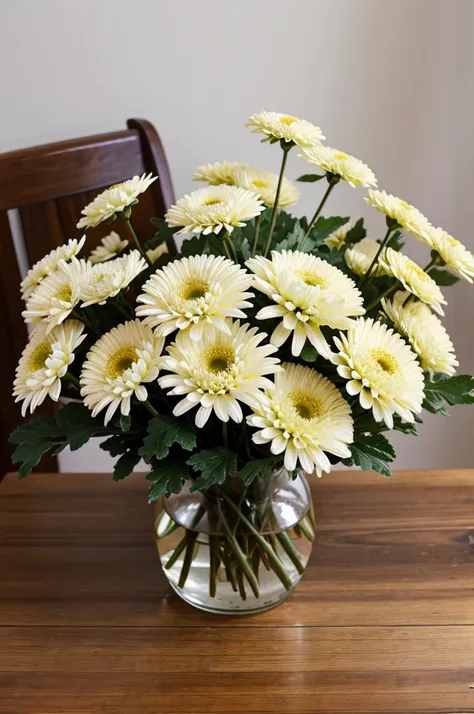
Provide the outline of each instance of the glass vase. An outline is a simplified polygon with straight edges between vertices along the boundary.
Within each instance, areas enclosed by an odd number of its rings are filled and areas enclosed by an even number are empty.
[[[163,499],[156,504],[155,533],[158,552],[164,572],[174,590],[189,604],[206,611],[227,614],[244,614],[263,611],[278,605],[289,595],[304,573],[312,548],[314,537],[314,525],[310,490],[303,474],[298,472],[293,479],[283,467],[266,478],[256,478],[248,488],[238,475],[226,479],[223,484],[201,492],[191,492],[189,484],[178,494]]]

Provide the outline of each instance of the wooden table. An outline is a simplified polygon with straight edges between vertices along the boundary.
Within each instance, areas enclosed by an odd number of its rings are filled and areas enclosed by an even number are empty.
[[[313,483],[318,540],[307,574],[293,596],[278,609],[256,616],[241,618],[206,615],[184,604],[172,593],[160,571],[152,533],[152,512],[146,502],[146,484],[141,474],[116,485],[108,475],[35,475],[20,483],[10,475],[0,488],[0,714],[277,714],[407,712],[474,712],[474,471],[400,472],[391,479],[359,472],[335,473]]]

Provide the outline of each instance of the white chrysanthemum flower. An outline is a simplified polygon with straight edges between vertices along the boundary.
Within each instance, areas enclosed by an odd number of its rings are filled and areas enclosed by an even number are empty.
[[[27,300],[42,280],[57,269],[62,259],[66,262],[70,260],[79,253],[85,242],[85,235],[79,241],[76,239],[69,240],[67,244],[62,245],[54,249],[35,264],[28,272],[21,284],[22,299]]]
[[[144,174],[141,176],[135,176],[131,179],[125,181],[114,185],[102,192],[90,203],[82,210],[83,217],[78,221],[77,228],[88,228],[97,226],[104,221],[111,220],[118,214],[136,203],[140,194],[146,191],[149,187],[158,177]]]
[[[95,263],[107,261],[119,255],[129,244],[128,240],[121,238],[117,232],[113,231],[101,239],[101,244],[92,251],[91,252],[89,258],[90,262]]]
[[[354,187],[363,186],[361,187],[377,186],[377,180],[373,172],[365,163],[358,159],[339,150],[327,146],[319,145],[304,149],[298,156],[305,159],[310,163],[317,166],[323,170],[339,177]]]
[[[98,263],[91,268],[81,288],[82,307],[86,307],[94,304],[104,304],[108,298],[115,297],[119,292],[127,287],[141,272],[147,268],[147,263],[137,249],[128,254],[104,263]]]
[[[152,249],[147,250],[146,253],[147,257],[151,264],[155,263],[161,256],[169,253],[167,242],[163,242],[156,247]]]
[[[273,172],[251,167],[236,172],[234,180],[234,184],[239,187],[256,193],[267,207],[273,207],[275,202],[276,193],[279,176]],[[278,205],[281,208],[293,205],[299,200],[299,191],[287,178],[283,177],[280,190]]]
[[[439,319],[434,315],[426,304],[417,300],[406,302],[410,293],[398,291],[392,301],[382,298],[382,306],[387,316],[394,324],[398,332],[405,336],[420,359],[423,370],[433,374],[439,372],[453,376],[459,363],[454,352],[454,346],[446,330]]]
[[[424,232],[429,225],[428,219],[417,209],[407,202],[384,191],[374,190],[369,190],[369,196],[364,199],[367,203],[397,222],[402,228],[420,239],[424,240],[423,236]]]
[[[271,260],[258,256],[247,261],[247,266],[255,273],[254,286],[268,296],[275,304],[262,308],[256,315],[257,319],[283,318],[271,336],[271,343],[279,347],[293,334],[292,345],[292,354],[296,356],[300,354],[307,339],[324,357],[329,357],[331,350],[321,330],[322,325],[338,329],[346,329],[354,322],[353,317],[365,314],[362,296],[352,280],[338,269],[322,259],[306,253],[284,250],[280,252],[273,251]]]
[[[375,258],[380,247],[380,243],[375,240],[366,237],[346,250],[344,254],[345,261],[349,268],[358,276],[363,277],[367,273]],[[373,277],[384,275],[386,272],[380,263],[380,258],[383,258],[386,249],[382,249],[376,265],[371,273]]]
[[[86,356],[80,378],[81,392],[85,404],[92,412],[93,417],[107,407],[104,423],[108,423],[119,407],[122,415],[129,415],[132,396],[142,402],[148,400],[148,393],[145,384],[155,381],[159,375],[160,357],[165,340],[155,335],[151,329],[138,320],[134,320],[119,325],[101,337],[92,347]]]
[[[442,259],[451,270],[461,277],[472,283],[474,276],[474,255],[460,242],[454,238],[440,227],[436,228],[430,225],[424,233],[427,242],[430,247],[438,252]]]
[[[16,402],[23,400],[21,413],[24,417],[29,408],[31,414],[48,396],[54,401],[58,401],[61,391],[61,379],[66,375],[69,365],[74,361],[74,351],[82,342],[85,338],[83,324],[75,320],[69,320],[62,324],[57,326],[48,332],[46,324],[40,324],[32,333],[28,344],[22,354],[16,372],[13,394]]]
[[[345,224],[344,224],[338,228],[325,239],[324,243],[332,250],[336,250],[342,248],[345,242],[348,232],[352,229],[353,225],[353,221],[349,221]]]
[[[230,419],[236,422],[241,422],[243,418],[240,402],[253,407],[257,407],[260,390],[272,388],[273,384],[265,375],[272,374],[280,370],[278,358],[270,357],[277,349],[269,344],[260,344],[267,336],[246,324],[240,326],[240,321],[231,322],[230,318],[227,322],[230,333],[214,330],[204,330],[200,342],[193,341],[188,332],[179,332],[174,343],[167,348],[168,356],[162,357],[161,366],[173,374],[161,377],[158,382],[162,388],[171,388],[170,395],[185,396],[174,408],[173,415],[178,416],[199,405],[195,421],[197,426],[201,428],[206,424],[213,410],[219,419],[226,422]]]
[[[338,365],[337,371],[343,378],[348,380],[346,387],[348,393],[353,396],[358,395],[361,406],[365,409],[372,409],[376,421],[384,421],[389,428],[393,428],[393,414],[398,414],[404,421],[414,422],[414,415],[421,411],[424,394],[424,385],[423,372],[414,353],[401,336],[381,322],[361,318],[346,334],[340,333],[340,338],[335,337],[334,341],[339,350],[339,354],[333,354],[331,361]]]
[[[171,262],[151,276],[143,286],[143,293],[138,296],[137,302],[144,303],[136,308],[137,316],[146,318],[145,323],[155,328],[158,335],[166,336],[177,330],[185,330],[189,328],[191,338],[198,341],[202,339],[203,330],[213,326],[222,331],[229,333],[230,329],[225,319],[229,317],[245,317],[244,309],[252,306],[246,299],[254,295],[247,291],[252,281],[252,276],[244,269],[222,256],[206,255],[196,255]]]
[[[249,168],[247,164],[243,163],[224,161],[205,164],[198,167],[193,176],[193,181],[205,182],[211,185],[219,185],[224,184],[231,185],[235,185],[235,176],[238,171]]]
[[[223,229],[232,232],[234,228],[244,226],[245,222],[258,215],[264,210],[263,204],[255,193],[234,186],[220,185],[199,189],[185,196],[170,208],[165,218],[170,227],[182,227],[177,233],[185,234],[192,232],[201,232],[205,235],[212,233],[218,233]]]
[[[385,270],[387,274],[397,278],[409,292],[413,293],[417,298],[431,306],[435,311],[442,315],[444,314],[442,305],[447,303],[439,287],[430,275],[404,254],[387,247],[382,258],[379,260],[381,267]]]
[[[245,126],[253,127],[253,133],[261,133],[270,138],[272,137],[278,140],[284,139],[287,142],[293,142],[301,147],[309,147],[320,143],[325,137],[319,127],[305,120],[286,114],[275,112],[265,111],[252,115]]]
[[[317,475],[330,471],[331,465],[325,451],[341,458],[348,458],[351,453],[347,445],[353,442],[353,423],[350,406],[333,384],[310,367],[288,363],[282,365],[284,371],[275,375],[275,389],[267,390],[253,416],[246,418],[249,424],[260,430],[252,437],[254,442],[258,444],[271,443],[271,453],[276,454],[284,453],[284,466],[289,470],[294,470],[299,462],[304,470],[309,473],[316,471]]]
[[[26,303],[26,309],[21,313],[27,323],[36,323],[43,320],[48,324],[47,331],[64,321],[74,309],[81,299],[81,291],[93,266],[83,259],[74,258],[68,263],[60,261],[58,269],[43,279]]]

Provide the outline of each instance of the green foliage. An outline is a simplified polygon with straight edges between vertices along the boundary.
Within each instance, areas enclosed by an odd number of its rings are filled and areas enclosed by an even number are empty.
[[[300,358],[304,361],[310,363],[315,362],[319,355],[316,349],[313,345],[307,341],[304,346],[300,354]]]
[[[169,227],[164,218],[158,217],[154,217],[149,220],[158,230],[152,238],[145,242],[146,249],[153,249],[157,247],[162,243],[174,239],[174,236],[179,229],[179,227]]]
[[[119,424],[120,422],[120,427],[123,432],[127,432],[130,431],[131,425],[131,416],[130,414],[126,415],[121,414],[120,417]]]
[[[129,444],[130,448],[121,455],[114,465],[113,476],[113,481],[118,481],[122,480],[131,474],[133,470],[140,460],[139,447],[142,441],[138,441],[133,444]]]
[[[166,458],[153,463],[153,468],[146,478],[154,483],[150,486],[148,502],[151,503],[163,495],[168,496],[172,493],[180,493],[184,483],[189,477],[189,470],[181,454],[169,454]]]
[[[266,458],[253,460],[246,464],[247,465],[240,470],[240,476],[248,487],[257,477],[268,477],[272,472],[279,457],[275,456]]]
[[[187,464],[192,467],[194,471],[200,471],[201,475],[195,480],[191,491],[195,491],[211,487],[213,485],[223,483],[227,475],[231,475],[236,472],[237,460],[237,454],[224,447],[214,447],[216,448],[205,449],[188,459]]]
[[[367,236],[367,232],[364,226],[364,219],[360,218],[355,224],[347,233],[345,239],[345,244],[349,246],[353,245],[361,240]]]
[[[460,375],[453,377],[447,377],[441,374],[437,374],[431,379],[425,373],[425,398],[423,404],[423,408],[432,413],[439,413],[443,415],[449,415],[445,404],[452,406],[459,404],[474,404],[474,399],[472,393],[474,390],[474,377],[467,375]]]
[[[172,415],[159,415],[150,420],[148,424],[148,434],[145,438],[139,452],[148,464],[155,459],[162,459],[168,456],[171,446],[176,443],[184,449],[190,451],[196,447],[196,437],[194,425],[188,420],[184,418],[178,418]]]
[[[349,221],[349,217],[332,216],[328,218],[322,217],[318,218],[309,235],[304,247],[305,252],[310,252],[322,244],[328,236],[340,227]]]
[[[390,431],[389,427],[383,422],[376,422],[371,411],[367,411],[362,415],[355,417],[354,422],[354,429],[356,433],[378,433],[386,431]],[[405,422],[397,415],[394,415],[394,419],[393,430],[401,432],[408,435],[417,435],[415,423]],[[421,419],[418,420],[421,424]]]
[[[403,240],[402,241],[403,235],[402,231],[397,230],[392,233],[389,242],[389,246],[394,250],[399,251],[403,248],[405,244]],[[382,241],[378,241],[379,243]]]
[[[391,470],[388,464],[394,460],[395,456],[395,451],[385,436],[379,433],[355,432],[354,443],[349,446],[351,453],[351,457],[342,461],[345,466],[359,465],[362,470],[373,470],[389,477],[392,475]]]
[[[296,179],[298,182],[313,183],[325,178],[326,174],[305,174]]]
[[[429,274],[438,285],[443,286],[451,286],[458,282],[459,282],[460,278],[456,276],[447,270],[443,269],[436,268],[432,268],[429,272]]]

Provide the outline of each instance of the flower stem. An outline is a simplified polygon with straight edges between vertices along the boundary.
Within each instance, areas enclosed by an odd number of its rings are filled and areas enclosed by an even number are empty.
[[[227,422],[222,422],[222,433],[223,445],[228,448],[228,433]]]
[[[80,385],[79,381],[72,373],[68,372],[64,375],[63,379],[70,382],[79,392],[80,390]]]
[[[159,412],[154,408],[148,400],[142,402],[143,405],[154,417],[159,416]]]
[[[74,310],[70,313],[70,317],[79,321],[83,323],[87,329],[88,329],[97,336],[102,336],[93,326],[84,311],[79,312]]]
[[[339,180],[339,178],[336,180],[333,179],[329,181],[329,185],[317,209],[310,222],[307,230],[305,234],[298,245],[297,250],[302,250],[303,247],[321,212],[332,190]]]
[[[270,249],[277,216],[279,198],[281,190],[282,182],[286,163],[289,151],[291,149],[291,145],[289,148],[282,148],[283,154],[279,177],[275,197],[274,205],[273,207],[269,232],[263,253],[263,257],[266,257]]]
[[[120,304],[118,300],[115,298],[110,298],[110,303],[127,319],[125,320],[129,320],[134,317],[128,313]]]
[[[374,268],[378,261],[380,255],[382,251],[387,245],[390,239],[391,235],[395,228],[394,226],[390,225],[387,229],[385,236],[372,262],[369,267],[367,273],[363,276],[359,282],[358,288],[360,289],[365,283],[369,278]]]
[[[228,232],[226,232],[223,238],[224,242],[228,255],[228,257],[236,263],[239,263],[238,258],[236,250],[234,245],[230,237]]]
[[[219,499],[217,505],[220,519],[230,547],[237,563],[246,577],[254,594],[258,598],[259,596],[259,586],[254,572],[239,544],[236,537],[230,528],[225,517]],[[237,513],[241,514],[240,509],[227,497],[222,492],[222,495],[227,502],[237,509]]]
[[[380,303],[382,299],[388,296],[398,288],[400,284],[398,280],[385,291],[381,294],[369,304],[366,308],[366,313],[370,311]]]
[[[137,235],[131,223],[130,219],[126,220],[126,224],[136,247],[146,261],[149,266],[153,265],[152,264],[139,240]]]
[[[260,215],[256,217],[255,222],[255,232],[251,255],[253,257],[255,256],[258,244],[259,238],[260,229],[262,213]]]

